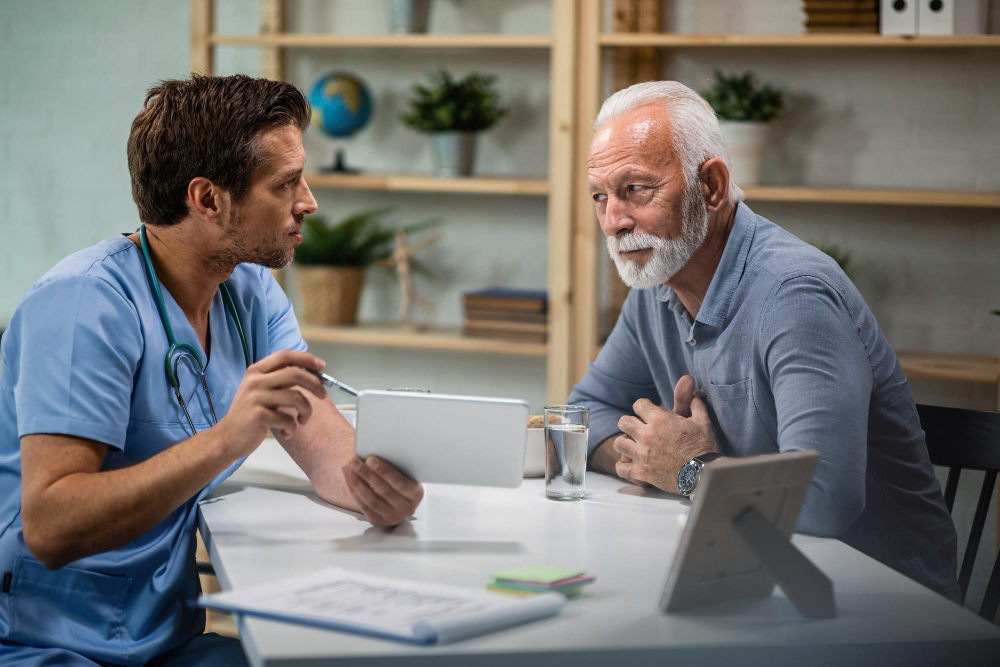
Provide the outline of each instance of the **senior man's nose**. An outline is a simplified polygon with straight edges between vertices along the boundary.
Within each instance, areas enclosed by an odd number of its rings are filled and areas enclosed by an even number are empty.
[[[612,236],[624,232],[631,232],[635,227],[635,222],[624,202],[615,197],[609,197],[605,212],[605,216],[601,223],[603,233],[607,236]]]

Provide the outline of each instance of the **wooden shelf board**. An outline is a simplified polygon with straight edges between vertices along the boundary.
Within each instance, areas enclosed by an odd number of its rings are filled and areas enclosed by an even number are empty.
[[[307,174],[306,179],[310,187],[320,188],[358,189],[421,192],[462,193],[520,195],[546,195],[550,192],[548,180],[535,178],[489,177],[444,178],[432,176],[409,174],[393,174],[364,173],[360,174]]]
[[[757,185],[743,187],[747,199],[753,201],[797,202],[851,204],[873,204],[960,207],[1000,207],[1000,193],[981,191],[941,191],[917,189],[886,189],[814,186],[779,186]]]
[[[548,344],[523,342],[512,340],[463,336],[458,327],[404,328],[394,325],[363,324],[355,326],[339,326],[333,327],[301,326],[303,338],[310,343],[333,343],[355,345],[467,352],[529,356],[546,356]]]
[[[946,355],[926,353],[896,352],[897,357],[905,374],[908,379],[922,379],[956,381],[985,384],[1000,384],[1000,358],[983,356]],[[603,345],[596,348],[594,356],[598,355]]]
[[[268,47],[354,48],[549,48],[553,42],[549,34],[532,35],[468,34],[368,35],[273,33],[256,35],[238,34],[212,34],[209,43],[216,45],[234,45]]]
[[[919,353],[897,352],[897,357],[908,379],[924,379],[962,381],[974,383],[993,384],[1000,382],[1000,359],[993,357],[946,355]]]
[[[714,47],[782,47],[889,48],[1000,48],[1000,35],[964,35],[918,36],[867,34],[821,33],[799,34],[699,34],[655,33],[603,33],[599,39],[601,46],[683,48]]]

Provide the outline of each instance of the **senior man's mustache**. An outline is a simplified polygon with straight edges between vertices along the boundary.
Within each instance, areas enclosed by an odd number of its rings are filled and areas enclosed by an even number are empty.
[[[663,239],[653,235],[640,232],[629,232],[624,234],[607,237],[607,242],[608,248],[611,252],[618,253],[657,248],[663,245]]]

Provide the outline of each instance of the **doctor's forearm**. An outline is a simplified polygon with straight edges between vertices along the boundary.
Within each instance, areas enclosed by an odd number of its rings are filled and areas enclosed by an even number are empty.
[[[318,399],[310,394],[306,394],[314,410],[307,423],[298,427],[292,437],[287,438],[276,432],[275,436],[293,459],[306,474],[317,494],[326,502],[354,511],[361,511],[348,490],[342,467],[354,458],[355,431],[330,401]]]
[[[22,520],[25,541],[29,549],[45,567],[57,568],[78,559],[117,548],[142,536],[194,495],[236,459],[228,448],[219,429],[213,428],[187,439],[136,465],[121,469],[96,472],[73,472],[45,484],[33,484],[29,476],[22,489]],[[26,460],[43,451],[50,455],[63,448],[68,457],[80,452],[82,440],[60,435],[35,435],[22,438],[22,451]]]

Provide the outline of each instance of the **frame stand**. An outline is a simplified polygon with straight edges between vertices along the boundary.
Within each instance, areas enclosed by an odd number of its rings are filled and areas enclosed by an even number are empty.
[[[752,506],[748,506],[733,521],[733,526],[768,573],[783,590],[791,602],[803,617],[818,619],[835,618],[837,614],[832,583],[805,555],[777,530],[774,525]]]

